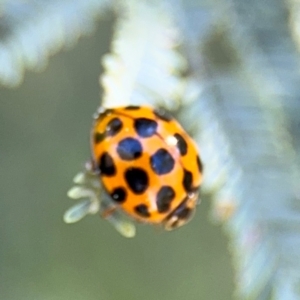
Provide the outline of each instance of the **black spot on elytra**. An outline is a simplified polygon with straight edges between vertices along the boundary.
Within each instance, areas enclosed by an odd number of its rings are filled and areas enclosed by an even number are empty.
[[[124,108],[127,110],[136,110],[140,109],[140,106],[130,105]]]
[[[158,125],[156,121],[146,118],[139,118],[134,120],[134,127],[138,135],[143,138],[150,137],[156,133],[156,130]]]
[[[142,154],[142,146],[140,142],[136,139],[128,137],[120,141],[117,146],[117,152],[119,155],[121,159],[129,161],[132,160],[139,158]]]
[[[179,151],[181,156],[182,156],[186,155],[188,146],[186,141],[185,140],[180,134],[176,133],[175,135],[174,133],[174,137],[177,139],[177,143],[176,145]]]
[[[202,173],[203,171],[203,166],[201,161],[199,157],[199,155],[197,155],[196,160],[197,160],[197,164],[199,172]]]
[[[106,176],[111,176],[115,175],[116,171],[116,166],[115,168],[114,162],[111,156],[106,152],[104,152],[101,156],[99,162],[99,167],[101,174],[101,175]]]
[[[172,115],[168,112],[161,108],[158,108],[153,111],[155,115],[155,116],[164,121],[168,121],[167,122],[172,120],[173,119]]]
[[[170,208],[171,203],[175,197],[175,192],[172,187],[168,186],[164,186],[162,187],[161,187],[156,197],[156,201],[158,212],[162,213],[167,212]]]
[[[126,190],[122,187],[118,187],[116,188],[112,191],[110,195],[113,200],[118,203],[124,203],[126,200],[127,195]]]
[[[131,167],[126,170],[124,175],[127,183],[130,189],[136,194],[141,194],[145,192],[145,191],[148,187],[149,183],[149,179],[147,173],[143,169],[134,167]]]
[[[148,208],[145,204],[141,204],[136,206],[135,207],[134,209],[137,214],[143,217],[150,217],[150,212],[149,214]]]
[[[192,186],[193,176],[191,172],[187,170],[184,169],[183,185],[186,192],[191,192],[193,190]]]
[[[173,158],[168,151],[162,148],[158,150],[150,157],[150,163],[151,167],[156,174],[161,175],[171,172],[174,167],[175,162]]]
[[[114,136],[122,129],[123,125],[122,121],[118,118],[113,118],[113,119],[109,121],[106,127],[106,136]]]
[[[104,140],[106,135],[102,133],[96,132],[94,135],[94,143],[97,144],[103,141]]]

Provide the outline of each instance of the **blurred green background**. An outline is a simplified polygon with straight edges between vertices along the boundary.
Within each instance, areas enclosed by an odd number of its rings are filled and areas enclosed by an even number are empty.
[[[193,221],[179,230],[172,232],[163,232],[149,226],[139,226],[135,239],[125,239],[117,233],[109,223],[95,216],[86,218],[77,224],[69,225],[63,224],[62,215],[73,203],[65,194],[72,185],[72,179],[89,157],[89,132],[92,121],[91,117],[99,103],[99,90],[98,77],[101,72],[100,61],[101,56],[108,51],[112,30],[112,19],[108,18],[101,21],[97,30],[92,36],[83,38],[73,49],[61,52],[50,59],[49,65],[43,73],[26,72],[25,81],[18,89],[0,88],[1,107],[0,112],[0,147],[1,177],[0,212],[1,216],[0,239],[0,299],[7,300],[54,300],[58,299],[87,300],[141,299],[204,300],[232,299],[233,287],[233,273],[225,239],[220,228],[211,224],[208,219],[210,203],[208,198],[204,198]]]

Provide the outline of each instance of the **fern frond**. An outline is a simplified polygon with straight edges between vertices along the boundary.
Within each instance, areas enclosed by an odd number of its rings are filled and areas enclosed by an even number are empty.
[[[291,115],[293,108],[299,111],[300,105],[295,101],[298,94],[297,84],[299,78],[297,70],[299,55],[289,32],[288,21],[284,16],[288,8],[278,3],[276,5],[243,1],[230,1],[211,6],[197,3],[190,7],[184,2],[174,4],[163,12],[171,19],[178,36],[185,37],[181,45],[188,57],[192,73],[188,80],[198,86],[199,96],[193,101],[186,101],[183,94],[180,102],[182,121],[195,127],[206,170],[204,188],[214,192],[212,218],[223,223],[225,232],[228,234],[236,272],[236,296],[241,299],[299,299],[300,269],[299,259],[300,251],[299,158],[297,148],[295,130],[291,130],[291,122],[299,125],[299,114]],[[255,16],[268,8],[268,20],[260,23],[246,16],[251,6]],[[128,53],[133,53],[135,48],[130,48],[129,30],[124,26],[123,37]],[[143,60],[139,67],[151,65],[154,61],[151,56],[139,55]],[[152,90],[156,91],[157,82],[153,81]],[[135,11],[136,16],[145,16],[142,12]],[[132,94],[136,93],[134,83],[131,87]],[[266,32],[266,41],[259,39]],[[286,65],[291,72],[286,76]],[[152,104],[152,98],[145,100]],[[220,60],[217,55],[223,56]]]
[[[62,49],[70,47],[75,44],[80,36],[90,34],[95,27],[97,18],[104,12],[110,1],[104,0],[67,0],[41,1],[31,0],[24,1],[19,0],[3,1],[0,8],[0,83],[10,87],[18,86],[22,81],[25,69],[38,70],[43,70],[46,66],[50,55],[56,53]]]
[[[194,129],[199,142],[205,167],[205,189],[214,192],[212,218],[222,223],[228,236],[236,270],[237,294],[240,299],[258,299],[291,300],[300,298],[300,258],[299,147],[297,143],[300,107],[299,102],[299,54],[295,46],[298,36],[298,10],[291,10],[296,1],[242,1],[238,0],[194,2],[128,0],[117,2],[118,19],[111,51],[103,60],[106,71],[101,80],[105,94],[102,105],[109,106],[146,103],[162,105],[175,110],[180,107],[179,114],[184,122]],[[0,29],[0,82],[8,86],[14,86],[20,83],[25,69],[37,69],[45,66],[50,55],[75,42],[80,35],[91,31],[95,23],[95,18],[103,12],[109,1],[84,0],[66,1],[26,1],[7,1],[1,3]],[[181,75],[189,64],[177,50],[181,47],[189,60],[191,75],[187,77]],[[288,11],[292,19],[286,18]],[[76,219],[84,214],[77,214]]]
[[[196,5],[191,12],[186,8],[185,20],[187,24],[185,36],[192,37],[185,43],[190,52],[191,60],[200,82],[205,72],[207,87],[199,102],[192,108],[202,112],[203,135],[201,144],[206,165],[208,184],[220,188],[214,197],[214,217],[224,222],[224,228],[230,238],[230,244],[236,269],[237,295],[239,299],[300,299],[300,230],[299,179],[299,152],[296,141],[298,132],[290,125],[299,124],[299,70],[299,55],[291,38],[286,13],[289,7],[281,2],[267,1],[233,1],[219,2],[209,7]],[[190,33],[192,21],[200,20],[204,14],[212,26],[207,34],[203,35],[200,25],[197,32]],[[199,63],[199,48],[205,56],[204,64]],[[201,26],[208,29],[207,23]]]

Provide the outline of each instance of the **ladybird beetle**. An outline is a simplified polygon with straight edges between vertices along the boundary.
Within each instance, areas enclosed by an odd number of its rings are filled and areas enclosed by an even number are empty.
[[[202,165],[195,142],[191,138],[171,115],[162,109],[155,109],[144,106],[127,106],[107,109],[100,109],[96,116],[91,133],[91,141],[93,168],[100,178],[101,183],[105,191],[109,195],[113,205],[121,210],[134,219],[145,223],[160,224],[167,230],[171,230],[184,224],[191,219],[198,201],[199,188],[202,181]]]

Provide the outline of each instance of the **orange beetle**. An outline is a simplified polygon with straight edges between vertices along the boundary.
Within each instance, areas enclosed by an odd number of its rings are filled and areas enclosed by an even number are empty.
[[[163,225],[165,229],[169,230],[179,227],[191,219],[197,203],[200,185],[202,181],[202,165],[195,142],[191,138],[174,118],[162,109],[155,109],[143,106],[129,106],[108,109],[104,109],[96,116],[91,135],[91,143],[94,171],[98,173],[103,187],[110,197],[114,207],[119,208],[134,219],[143,222]]]

